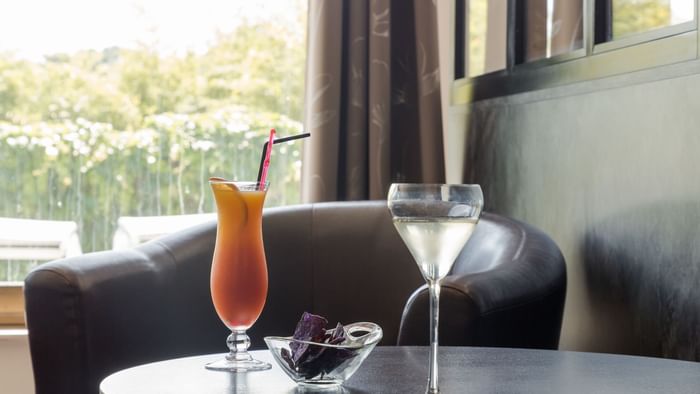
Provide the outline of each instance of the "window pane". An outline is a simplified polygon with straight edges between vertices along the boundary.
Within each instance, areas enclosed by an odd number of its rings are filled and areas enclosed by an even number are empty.
[[[468,75],[472,77],[495,71],[501,70],[506,67],[507,14],[507,2],[500,0],[472,0],[468,2],[467,17],[468,23],[467,27],[468,47],[467,55]]]
[[[525,26],[524,37],[524,61],[531,61],[555,56],[567,53],[583,47],[583,0],[526,0],[525,15],[524,22]]]
[[[30,266],[56,257],[113,248],[121,217],[146,217],[139,230],[156,229],[135,242],[200,221],[201,217],[180,215],[213,213],[215,208],[207,180],[211,175],[249,181],[256,179],[262,146],[272,126],[281,137],[302,131],[306,0],[272,0],[261,3],[208,0],[173,1],[157,0],[26,0],[4,4],[0,18],[0,224],[4,218],[25,220],[0,232],[0,280],[22,280]],[[267,206],[298,203],[302,144],[298,142],[274,147]]]
[[[648,31],[692,21],[694,18],[694,0],[612,0],[612,37],[614,39],[637,33]]]

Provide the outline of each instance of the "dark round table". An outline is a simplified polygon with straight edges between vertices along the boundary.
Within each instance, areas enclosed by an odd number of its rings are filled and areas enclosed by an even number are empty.
[[[660,393],[700,393],[700,363],[654,358],[562,351],[495,348],[441,347],[439,355],[439,382],[442,393]],[[242,374],[207,371],[204,364],[223,355],[209,355],[176,359],[148,364],[124,370],[111,375],[102,381],[100,388],[103,394],[241,393],[292,393],[309,391],[297,387],[274,362],[268,350],[254,351],[254,357],[273,363],[273,368],[267,371]],[[428,368],[428,347],[377,347],[351,379],[340,389],[334,392],[353,393],[424,393],[427,384]]]

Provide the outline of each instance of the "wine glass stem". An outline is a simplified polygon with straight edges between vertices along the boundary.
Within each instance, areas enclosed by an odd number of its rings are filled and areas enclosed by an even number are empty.
[[[428,393],[438,393],[438,362],[437,358],[438,350],[438,334],[439,312],[439,306],[440,284],[438,281],[431,281],[428,283],[430,296],[430,348],[430,359],[429,384]]]

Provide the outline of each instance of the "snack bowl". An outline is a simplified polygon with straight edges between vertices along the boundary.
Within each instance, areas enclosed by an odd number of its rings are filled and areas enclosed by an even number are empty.
[[[334,344],[297,340],[292,337],[281,337],[269,336],[264,339],[276,362],[293,381],[302,386],[318,388],[335,387],[342,384],[353,375],[381,339],[383,334],[382,330],[377,324],[366,322],[358,322],[344,326],[346,338],[341,344]],[[332,335],[333,330],[326,330],[327,335]]]

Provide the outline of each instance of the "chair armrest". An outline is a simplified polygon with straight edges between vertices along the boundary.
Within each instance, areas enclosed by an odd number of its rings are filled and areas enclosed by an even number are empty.
[[[491,214],[485,213],[470,241],[456,260],[452,273],[443,280],[440,304],[440,343],[446,345],[470,345],[545,348],[555,349],[558,345],[566,288],[566,268],[564,258],[555,243],[541,231],[521,222]],[[406,304],[402,318],[398,343],[402,345],[428,344],[429,300],[427,287],[423,286],[413,293]]]
[[[198,353],[207,348],[213,351],[221,348],[224,327],[208,327],[218,323],[208,297],[208,277],[212,251],[214,226],[208,224],[151,242],[132,250],[94,253],[48,263],[40,266],[29,274],[25,282],[25,298],[30,345],[37,393],[92,393],[105,376],[120,369],[165,358]],[[215,344],[209,335],[203,336],[202,331],[214,334],[221,332]],[[104,365],[112,365],[108,371],[99,368]]]
[[[532,293],[517,300],[513,298],[512,289],[519,288],[526,292],[531,282],[525,278],[501,272],[488,272],[474,275],[449,275],[442,281],[440,297],[440,312],[439,335],[440,344],[447,346],[496,346],[557,349],[558,343],[565,287],[552,288],[541,294]],[[427,345],[429,340],[429,289],[424,285],[416,290],[410,297],[403,312],[399,334],[398,345]]]
[[[473,327],[478,319],[478,309],[465,288],[449,286],[445,284],[441,286],[440,299],[439,322],[439,341],[441,345],[458,346],[474,345],[473,332]],[[429,326],[430,322],[429,309],[429,293],[427,285],[423,285],[412,293],[405,305],[401,320],[397,345],[404,346],[429,345]]]

